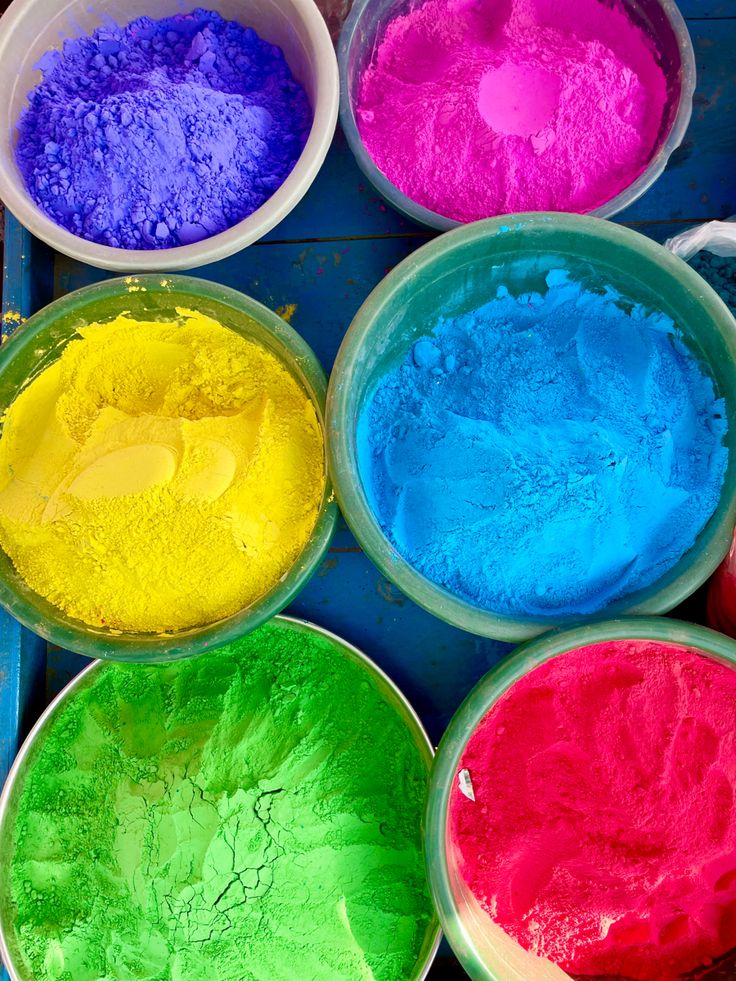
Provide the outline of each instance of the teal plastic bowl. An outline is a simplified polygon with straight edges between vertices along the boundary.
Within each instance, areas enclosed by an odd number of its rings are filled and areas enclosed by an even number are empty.
[[[469,976],[476,981],[570,981],[569,975],[551,963],[528,953],[490,918],[477,902],[460,875],[447,832],[448,803],[458,764],[473,733],[492,706],[521,678],[549,659],[578,648],[607,641],[643,639],[690,648],[736,669],[736,641],[706,628],[663,618],[631,618],[585,626],[565,632],[556,632],[523,646],[485,675],[469,694],[453,718],[439,745],[432,770],[428,802],[426,834],[426,858],[430,886],[444,933]],[[703,973],[699,971],[693,975],[693,981]]]
[[[318,360],[304,340],[282,319],[260,303],[232,289],[192,277],[147,275],[113,279],[73,292],[42,309],[17,330],[0,352],[0,418],[21,390],[34,377],[59,358],[66,344],[78,336],[77,328],[91,322],[109,320],[126,311],[136,318],[151,321],[176,319],[178,307],[200,311],[244,337],[266,348],[282,363],[312,401],[324,432],[324,407],[327,382]],[[225,619],[186,630],[160,634],[129,632],[93,627],[70,616],[32,590],[17,572],[7,554],[0,549],[0,604],[21,623],[56,645],[91,657],[135,661],[163,661],[187,657],[228,642],[260,625],[290,603],[311,578],[328,548],[338,518],[330,484],[327,478],[320,508],[310,539],[283,578],[251,605]],[[192,542],[192,556],[195,561],[197,542]]]
[[[716,293],[688,265],[645,236],[600,219],[565,214],[535,213],[497,218],[460,227],[422,247],[396,267],[370,295],[356,315],[340,349],[330,382],[327,404],[328,449],[331,474],[339,504],[357,540],[382,573],[415,602],[443,620],[473,633],[515,643],[530,638],[548,629],[633,613],[652,614],[667,612],[687,597],[709,577],[729,549],[736,513],[736,321]],[[590,616],[518,618],[476,606],[423,576],[395,548],[378,523],[363,486],[357,460],[356,427],[364,405],[382,377],[401,362],[416,340],[430,331],[440,315],[454,317],[481,306],[503,283],[515,294],[535,290],[546,291],[545,276],[550,269],[562,267],[589,289],[612,285],[624,297],[672,317],[688,347],[712,377],[727,409],[729,462],[718,506],[693,546],[671,570],[649,586],[628,595]]]

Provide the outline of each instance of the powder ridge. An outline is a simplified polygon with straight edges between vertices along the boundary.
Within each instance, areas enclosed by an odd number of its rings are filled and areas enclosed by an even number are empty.
[[[527,949],[548,958],[575,976],[625,977],[637,981],[671,981],[736,947],[736,813],[733,806],[736,781],[736,671],[689,649],[646,641],[615,641],[587,647],[553,658],[518,681],[490,710],[471,737],[458,768],[468,768],[476,800],[473,804],[454,784],[450,806],[450,833],[457,851],[459,872],[490,916]]]
[[[719,294],[732,312],[736,314],[736,257],[722,257],[703,250],[692,258],[689,263]]]
[[[3,900],[12,910],[12,943],[34,981],[403,981],[411,976],[433,916],[424,874],[420,822],[426,794],[427,767],[406,725],[364,669],[320,636],[274,621],[224,649],[170,666],[104,666],[59,712],[15,792]]]
[[[238,612],[264,595],[289,571],[313,532],[325,486],[323,434],[313,403],[284,365],[271,353],[199,312],[181,309],[179,322],[140,322],[122,314],[108,323],[83,326],[58,359],[26,386],[7,411],[0,440],[0,542],[29,586],[68,614],[92,625],[147,632],[177,630],[208,623]]]
[[[357,451],[362,482],[380,524],[400,553],[426,577],[481,607],[506,614],[542,617],[594,612],[660,578],[686,553],[716,508],[729,454],[722,441],[727,428],[724,405],[667,316],[627,303],[611,287],[596,293],[570,280],[565,270],[549,272],[546,292],[512,296],[504,286],[485,306],[453,318],[441,318],[431,334],[417,341],[398,366],[388,372],[365,402],[357,426]]]
[[[18,123],[17,163],[34,200],[49,217],[72,233],[101,244],[132,249],[165,248],[193,243],[231,227],[259,208],[288,177],[306,142],[313,118],[305,91],[293,78],[280,49],[263,41],[253,30],[223,19],[215,12],[201,9],[156,21],[142,17],[123,28],[111,23],[95,30],[92,36],[66,40],[62,52],[51,52],[42,59],[43,81],[29,95],[29,103]]]
[[[667,84],[652,43],[620,5],[590,0],[427,0],[389,22],[356,86],[356,123],[369,154],[387,178],[414,201],[444,216],[466,223],[501,213],[535,210],[588,212],[610,200],[643,172],[657,144],[667,101]]]

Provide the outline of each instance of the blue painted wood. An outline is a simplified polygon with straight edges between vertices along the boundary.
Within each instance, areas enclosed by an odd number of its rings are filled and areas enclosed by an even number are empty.
[[[719,19],[736,17],[736,0],[680,0],[678,5],[683,15],[688,19]]]
[[[0,324],[0,331],[2,338],[10,335],[30,312],[33,307],[31,292],[31,268],[30,253],[32,246],[32,237],[9,212],[6,217],[4,248],[4,260],[2,306],[2,320]]]
[[[0,717],[3,723],[0,729],[0,766],[3,776],[7,773],[17,751],[19,730],[21,669],[20,652],[20,625],[8,614],[3,610],[0,614]]]
[[[46,644],[41,638],[24,628],[6,612],[0,609],[0,780],[4,780],[19,747],[46,703],[45,677],[46,661]],[[7,971],[0,964],[0,981],[8,981]]]
[[[512,649],[510,645],[482,639],[451,627],[420,609],[383,577],[356,545],[352,535],[345,529],[338,533],[330,551],[314,578],[289,609],[297,615],[312,620],[344,637],[371,656],[400,686],[423,720],[433,741],[437,743],[451,717],[470,689],[491,666]]]
[[[313,348],[327,371],[331,368],[339,344],[360,304],[389,269],[409,254],[421,241],[409,237],[341,242],[277,244],[255,247],[213,265],[195,271],[197,275],[239,289],[275,309],[296,303],[291,322]],[[60,256],[56,264],[55,295],[105,278],[106,274]]]
[[[690,23],[697,64],[698,78],[691,123],[681,147],[676,150],[665,173],[641,199],[619,216],[622,221],[646,221],[668,219],[704,219],[712,217],[727,217],[736,212],[736,170],[733,164],[736,152],[736,75],[733,68],[736,49],[736,20],[704,20]]]

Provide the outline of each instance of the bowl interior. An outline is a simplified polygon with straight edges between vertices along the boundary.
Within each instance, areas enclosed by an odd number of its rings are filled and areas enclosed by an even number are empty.
[[[255,301],[223,286],[186,277],[140,276],[108,281],[77,291],[43,309],[14,334],[0,356],[0,417],[23,386],[61,356],[64,346],[77,336],[77,329],[87,323],[108,320],[125,311],[140,319],[157,320],[175,319],[177,306],[197,310],[271,351],[293,375],[313,403],[323,429],[326,380],[317,359],[303,340],[278,316]],[[62,647],[92,656],[132,660],[168,660],[193,654],[225,642],[257,626],[288,604],[308,579],[328,545],[336,520],[336,509],[327,480],[317,521],[308,543],[286,576],[258,601],[233,616],[202,627],[161,635],[130,633],[92,627],[69,616],[31,590],[17,572],[8,556],[0,549],[0,603],[26,626]]]
[[[626,207],[650,186],[663,169],[669,156],[681,140],[690,116],[695,67],[686,26],[672,0],[620,0],[631,19],[640,26],[652,42],[667,80],[667,100],[656,144],[646,171],[627,188],[606,204],[590,212],[596,216],[609,217]],[[356,0],[342,34],[338,51],[341,77],[341,123],[361,169],[393,206],[414,221],[443,230],[457,226],[458,222],[423,207],[404,194],[377,168],[362,142],[355,117],[362,73],[369,67],[392,19],[421,5],[422,0]]]
[[[447,830],[447,818],[450,795],[459,761],[472,734],[490,709],[515,682],[547,660],[574,649],[606,641],[640,639],[689,648],[736,669],[736,642],[705,628],[663,619],[631,618],[584,627],[564,633],[550,634],[522,647],[481,679],[453,718],[440,744],[433,766],[428,807],[427,860],[431,886],[443,928],[453,948],[471,977],[485,981],[570,981],[570,976],[548,960],[530,954],[492,920],[482,908],[460,874],[456,851]]]
[[[0,797],[0,854],[9,855],[13,847],[15,818],[20,795],[40,749],[60,710],[68,700],[95,682],[100,671],[109,669],[98,661],[91,664],[71,681],[46,709],[27,738],[17,756]],[[276,616],[271,624],[284,632],[316,633],[328,641],[333,648],[348,660],[358,665],[372,680],[381,696],[405,725],[410,739],[429,774],[434,753],[432,745],[416,712],[392,680],[371,660],[362,652],[335,635],[308,622],[285,616]],[[8,864],[4,863],[0,873],[0,948],[4,951],[13,978],[23,978],[21,967],[23,962],[15,941],[7,880]],[[431,967],[440,939],[439,924],[435,915],[427,928],[417,960],[416,971],[408,981],[422,981]]]
[[[627,300],[670,315],[690,349],[713,379],[727,406],[729,461],[720,503],[695,545],[664,578],[606,608],[605,616],[629,612],[661,612],[671,608],[703,582],[727,551],[736,508],[736,323],[715,293],[688,266],[645,237],[594,218],[538,214],[494,219],[461,228],[433,242],[406,260],[374,291],[359,312],[342,347],[331,384],[329,418],[333,474],[340,501],[357,537],[384,573],[421,605],[462,628],[504,640],[523,640],[551,626],[568,624],[585,618],[518,618],[496,615],[465,602],[418,574],[395,550],[377,524],[359,475],[356,445],[357,421],[366,402],[383,376],[401,363],[414,341],[432,331],[440,315],[451,317],[473,310],[493,296],[498,286],[505,285],[514,294],[537,290],[546,293],[545,276],[552,269],[567,268],[573,278],[594,291],[612,285]]]
[[[66,254],[111,270],[184,269],[228,255],[264,234],[282,218],[306,191],[323,159],[332,136],[337,108],[337,72],[329,34],[312,0],[214,0],[204,6],[221,14],[225,18],[253,28],[264,40],[281,47],[292,73],[305,89],[315,116],[310,136],[292,172],[268,200],[248,218],[229,229],[195,244],[160,250],[125,250],[91,243],[58,226],[39,209],[29,195],[15,160],[18,118],[28,102],[28,94],[42,79],[42,72],[35,66],[47,51],[61,49],[65,39],[86,35],[111,20],[122,26],[141,16],[160,18],[189,12],[203,5],[195,0],[158,0],[154,6],[144,0],[105,0],[104,5],[91,5],[85,0],[50,4],[45,0],[15,0],[0,23],[0,91],[7,93],[0,107],[0,187],[7,205],[32,232]]]

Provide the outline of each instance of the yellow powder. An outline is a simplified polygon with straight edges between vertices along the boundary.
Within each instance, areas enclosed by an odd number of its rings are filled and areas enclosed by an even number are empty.
[[[210,623],[247,607],[274,586],[292,566],[313,531],[325,485],[323,437],[314,406],[294,378],[272,354],[198,312],[181,309],[179,323],[140,322],[121,315],[109,323],[85,326],[58,359],[23,390],[6,413],[0,444],[0,543],[31,588],[71,615],[93,625],[133,631],[164,632]]]

